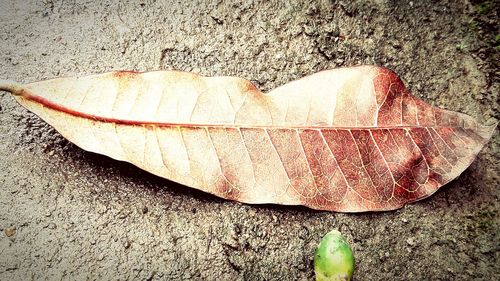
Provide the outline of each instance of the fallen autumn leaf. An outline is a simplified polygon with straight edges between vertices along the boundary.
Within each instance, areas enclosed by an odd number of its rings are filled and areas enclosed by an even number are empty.
[[[491,136],[496,126],[481,126],[470,116],[433,107],[411,95],[397,75],[388,69],[374,66],[361,66],[323,71],[289,83],[264,95],[248,81],[233,77],[204,77],[185,72],[161,71],[141,73],[120,71],[84,77],[55,79],[21,85],[4,80],[0,82],[0,90],[11,92],[18,102],[57,129],[64,137],[84,149],[128,162],[159,176],[232,200],[253,204],[269,203],[306,206],[315,209],[350,212],[392,210],[428,196],[465,170]]]

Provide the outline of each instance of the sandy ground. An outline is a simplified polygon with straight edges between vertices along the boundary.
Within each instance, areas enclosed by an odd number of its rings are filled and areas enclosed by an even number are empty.
[[[303,207],[255,206],[225,201],[151,175],[130,165],[84,151],[66,141],[53,129],[17,104],[10,95],[2,94],[0,100],[0,280],[313,280],[313,251],[322,235],[335,228],[343,232],[354,249],[357,263],[354,280],[500,280],[499,175],[499,136],[497,132],[468,170],[428,199],[409,205],[398,211],[379,213],[347,214],[313,211]],[[19,1],[0,0],[0,77],[29,82],[54,77],[90,74],[119,69],[137,70],[176,69],[210,75],[232,75],[248,78],[264,91],[322,69],[363,64],[376,64],[391,68],[400,75],[414,94],[437,106],[466,113],[489,125],[499,119],[499,9],[497,1],[383,1],[244,1],[93,1],[71,0]]]

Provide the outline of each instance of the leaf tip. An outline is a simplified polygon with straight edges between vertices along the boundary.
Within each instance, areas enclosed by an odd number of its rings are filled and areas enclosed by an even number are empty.
[[[497,127],[499,122],[498,121],[494,123],[489,125],[481,126],[478,129],[478,134],[487,142],[492,136]]]

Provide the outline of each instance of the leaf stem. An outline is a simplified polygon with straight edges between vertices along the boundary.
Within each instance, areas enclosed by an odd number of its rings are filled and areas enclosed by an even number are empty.
[[[21,95],[23,89],[21,85],[21,84],[11,80],[8,80],[0,79],[0,91],[6,91],[11,93],[15,95]]]

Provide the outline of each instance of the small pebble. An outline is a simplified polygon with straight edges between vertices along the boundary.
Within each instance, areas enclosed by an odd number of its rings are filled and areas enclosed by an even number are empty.
[[[234,233],[238,235],[241,234],[241,228],[239,224],[235,224],[234,223],[233,228]]]
[[[6,228],[4,231],[5,235],[8,237],[10,237],[14,235],[16,231],[16,228],[14,227],[8,227],[10,228]]]
[[[411,237],[407,239],[406,242],[408,245],[413,246],[416,244],[415,241],[416,240],[412,237]]]
[[[126,249],[130,248],[131,244],[132,243],[128,240],[125,240],[123,244],[124,248]]]

